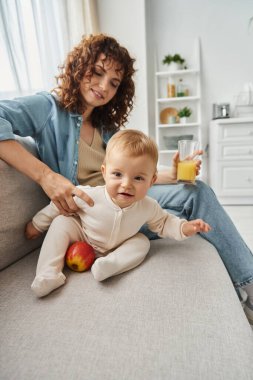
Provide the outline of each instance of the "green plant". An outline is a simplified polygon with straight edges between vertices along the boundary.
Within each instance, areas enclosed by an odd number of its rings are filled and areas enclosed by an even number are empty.
[[[169,55],[165,56],[162,62],[163,64],[167,64],[168,66],[171,62],[180,63],[178,64],[183,64],[185,61],[186,60],[182,58],[179,54],[174,54],[176,55]]]
[[[192,110],[190,108],[186,107],[183,108],[178,111],[178,115],[180,118],[185,117],[190,117],[192,113]]]

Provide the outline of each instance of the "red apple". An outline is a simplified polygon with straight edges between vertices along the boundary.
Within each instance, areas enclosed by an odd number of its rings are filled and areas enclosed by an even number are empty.
[[[74,271],[81,272],[88,270],[92,265],[95,259],[95,253],[93,248],[87,243],[82,241],[78,241],[78,242],[73,243],[68,249],[66,253],[65,260],[67,265],[70,269]]]

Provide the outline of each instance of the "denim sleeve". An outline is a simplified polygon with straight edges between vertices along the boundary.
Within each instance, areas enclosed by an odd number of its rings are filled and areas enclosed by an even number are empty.
[[[35,94],[37,95],[27,96],[10,100],[0,101],[0,140],[15,139],[15,134],[21,136],[29,136],[34,137],[41,132],[52,112],[52,104],[48,98],[41,94]]]

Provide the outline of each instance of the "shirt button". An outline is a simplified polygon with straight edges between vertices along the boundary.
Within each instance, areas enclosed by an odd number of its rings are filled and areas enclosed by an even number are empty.
[[[77,126],[79,127],[81,125],[78,121]]]
[[[77,165],[77,161],[74,161],[74,164]]]
[[[80,141],[76,140],[76,144],[79,144],[79,142]]]

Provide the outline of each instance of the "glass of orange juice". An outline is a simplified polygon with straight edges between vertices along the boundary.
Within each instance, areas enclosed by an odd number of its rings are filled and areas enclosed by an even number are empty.
[[[178,143],[179,156],[179,160],[177,170],[177,182],[182,183],[195,184],[196,172],[196,163],[197,157],[196,152],[198,148],[198,142],[193,140],[179,140]]]

